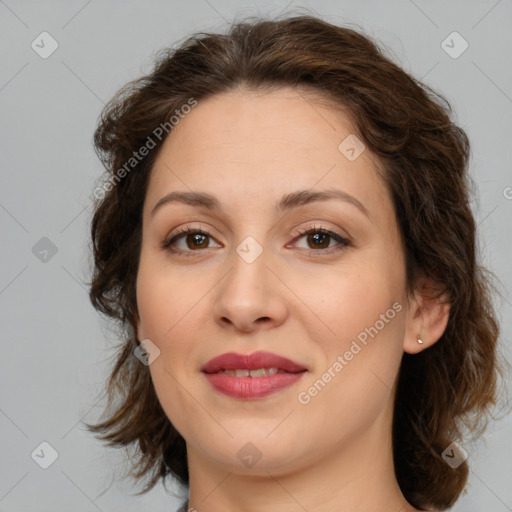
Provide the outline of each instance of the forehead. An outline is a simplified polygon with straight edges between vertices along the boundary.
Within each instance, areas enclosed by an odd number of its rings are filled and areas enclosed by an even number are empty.
[[[271,91],[239,90],[222,93],[200,101],[174,128],[163,144],[153,168],[147,195],[148,209],[164,194],[174,190],[206,190],[238,208],[245,200],[276,201],[284,194],[294,190],[340,188],[355,196],[362,202],[382,207],[382,202],[388,200],[385,187],[377,172],[379,161],[366,148],[356,160],[347,158],[344,141],[351,141],[357,136],[352,122],[342,107],[336,108],[317,93],[303,89],[283,88]]]

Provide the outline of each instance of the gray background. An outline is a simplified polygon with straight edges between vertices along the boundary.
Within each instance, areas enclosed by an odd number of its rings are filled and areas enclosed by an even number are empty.
[[[91,309],[83,282],[89,277],[88,231],[92,192],[103,169],[92,149],[92,136],[100,109],[122,84],[150,70],[154,52],[197,30],[225,30],[225,22],[248,15],[277,15],[285,8],[307,7],[335,24],[355,23],[386,45],[403,67],[441,92],[452,102],[458,122],[467,130],[472,142],[471,168],[479,197],[474,210],[479,223],[483,261],[497,274],[503,286],[498,305],[503,328],[501,353],[510,359],[511,317],[511,241],[512,189],[510,123],[512,112],[512,1],[423,1],[419,0],[283,2],[274,1],[192,0],[186,2],[73,0],[47,2],[0,0],[0,31],[1,47],[0,90],[1,160],[0,221],[2,237],[2,264],[0,268],[0,307],[2,335],[0,406],[1,451],[0,456],[0,511],[175,511],[179,500],[167,495],[161,486],[142,498],[130,495],[138,490],[129,480],[118,480],[123,455],[108,449],[84,430],[79,420],[96,421],[102,409],[102,388],[117,334]],[[470,454],[471,472],[467,495],[452,509],[459,512],[512,511],[511,463],[511,415],[492,425],[483,441],[466,448]],[[30,454],[45,440],[60,454],[48,469],[41,469]],[[45,60],[30,45],[45,30],[58,42],[58,49]],[[449,55],[440,44],[455,30],[470,44],[458,58]],[[452,53],[461,50],[462,40],[448,40]],[[49,239],[58,252],[41,253],[48,244]]]

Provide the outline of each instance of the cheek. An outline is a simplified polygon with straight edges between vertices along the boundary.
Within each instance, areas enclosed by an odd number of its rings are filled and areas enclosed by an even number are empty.
[[[141,257],[137,282],[137,301],[140,318],[138,329],[139,339],[148,338],[159,348],[160,354],[149,367],[155,391],[161,405],[170,421],[180,433],[186,429],[186,420],[189,415],[197,415],[197,410],[193,410],[194,405],[187,390],[190,386],[187,375],[196,370],[191,366],[194,361],[193,352],[196,345],[190,340],[201,340],[201,322],[195,321],[201,309],[201,300],[211,286],[204,280],[190,279],[148,258]]]
[[[397,312],[401,305],[395,302],[395,309],[387,297],[368,293],[348,301],[340,300],[341,309],[331,311],[332,326],[337,336],[321,340],[323,351],[322,363],[317,366],[314,373],[299,390],[303,393],[297,398],[303,419],[304,437],[313,436],[320,430],[327,447],[333,438],[343,442],[369,428],[392,404],[392,392],[403,354],[401,341],[403,337],[403,308]]]
[[[392,387],[403,352],[403,338],[405,330],[404,316],[405,309],[403,304],[397,300],[393,294],[384,292],[380,287],[364,286],[360,281],[352,287],[346,286],[346,294],[340,294],[336,297],[321,297],[318,310],[323,322],[329,329],[318,330],[318,321],[306,325],[309,336],[320,350],[322,356],[319,360],[312,377],[325,381],[334,393],[336,387],[342,394],[336,400],[365,395],[373,396],[375,386],[379,381],[386,387]]]
[[[186,314],[190,308],[182,301],[174,300],[171,294],[165,293],[156,287],[149,287],[148,293],[144,294],[144,287],[141,287],[141,294],[144,298],[140,307],[142,331],[145,337],[150,339],[159,349],[159,356],[150,364],[149,369],[157,398],[167,417],[180,434],[186,431],[186,418],[194,415],[198,412],[191,410],[191,400],[186,390],[189,386],[185,374],[191,370],[193,344],[187,342],[190,336],[194,336]]]
[[[366,330],[377,324],[377,329],[383,333],[385,339],[390,337],[392,326],[396,328],[402,316],[395,310],[403,309],[401,289],[402,279],[400,272],[389,267],[383,262],[374,262],[363,261],[348,265],[342,269],[331,272],[327,279],[325,274],[310,275],[307,279],[292,279],[296,284],[294,290],[306,307],[303,313],[298,313],[311,338],[326,348],[329,353],[347,350],[351,341],[359,336],[364,340]],[[395,309],[392,307],[395,302],[399,303]]]
[[[201,339],[199,322],[193,322],[199,308],[201,293],[197,286],[181,286],[178,280],[172,277],[171,273],[150,272],[146,273],[142,270],[138,281],[137,296],[140,319],[138,334],[151,340],[160,350],[160,357],[151,366],[151,371],[165,374],[167,370],[172,373],[177,369],[184,372],[183,361],[190,361],[189,354],[195,345],[189,341],[195,339]],[[171,375],[163,376],[167,381],[172,380]]]
[[[308,305],[318,316],[308,315],[312,320],[305,324],[309,336],[321,350],[322,354],[314,373],[301,389],[305,392],[304,402],[309,400],[320,416],[328,423],[334,409],[339,415],[344,410],[357,412],[361,423],[368,421],[384,406],[393,386],[403,353],[403,344],[405,308],[399,292],[402,280],[401,271],[391,268],[384,259],[377,263],[362,262],[350,266],[350,270],[336,273],[329,280],[330,284],[328,288],[319,285],[317,280],[313,279],[305,283],[300,293],[308,297]],[[331,426],[337,428],[335,422]]]
[[[206,295],[211,286],[205,276],[187,276],[184,272],[170,266],[159,258],[149,257],[142,255],[137,278],[137,302],[140,318],[139,334],[164,344],[176,337],[176,333],[182,324],[187,322],[189,317],[194,315],[194,309]]]

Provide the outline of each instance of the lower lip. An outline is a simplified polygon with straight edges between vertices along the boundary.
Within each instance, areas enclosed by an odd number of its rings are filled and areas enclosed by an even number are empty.
[[[290,386],[300,379],[307,372],[303,371],[298,373],[277,373],[273,375],[260,377],[237,377],[231,376],[223,372],[204,374],[212,386],[218,391],[226,395],[236,398],[246,399],[247,400],[261,398]]]

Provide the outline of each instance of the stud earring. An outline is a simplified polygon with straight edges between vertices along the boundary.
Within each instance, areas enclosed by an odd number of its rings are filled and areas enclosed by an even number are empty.
[[[423,344],[423,339],[422,341],[418,335],[417,341],[419,344]]]

